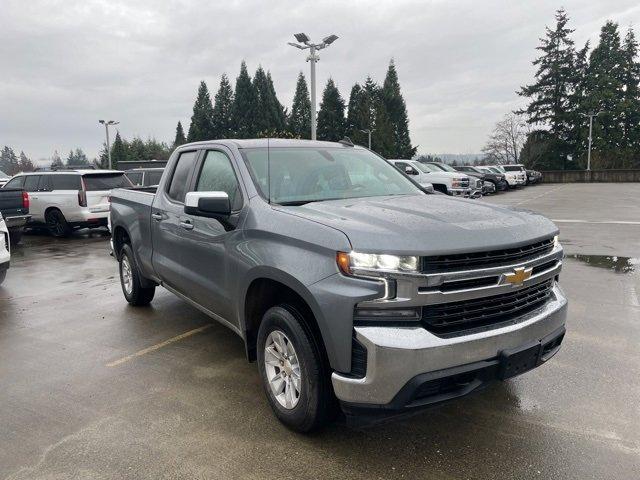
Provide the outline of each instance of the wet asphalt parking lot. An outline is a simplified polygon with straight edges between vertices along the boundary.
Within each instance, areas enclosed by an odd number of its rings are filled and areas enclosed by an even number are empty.
[[[59,240],[42,235],[28,235],[14,251],[6,282],[0,289],[0,479],[302,478],[567,479],[638,479],[640,470],[640,184],[593,184],[585,185],[541,185],[478,200],[530,209],[557,221],[567,256],[560,282],[571,300],[564,346],[552,361],[536,370],[473,395],[388,424],[357,430],[336,422],[317,434],[305,436],[290,432],[274,418],[264,398],[255,364],[246,363],[241,339],[168,292],[159,288],[151,308],[135,309],[127,306],[121,293],[115,261],[108,255],[108,238],[105,233],[76,233],[71,239]]]

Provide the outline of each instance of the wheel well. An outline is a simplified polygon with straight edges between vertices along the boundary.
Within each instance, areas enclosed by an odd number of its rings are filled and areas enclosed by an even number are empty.
[[[122,227],[119,226],[114,229],[113,234],[113,244],[115,257],[119,259],[120,254],[122,247],[126,244],[130,244],[130,238],[126,230]]]
[[[432,183],[434,190],[438,191],[442,193],[447,193],[447,188],[445,184],[433,183]]]
[[[56,207],[52,206],[47,208],[46,209],[44,213],[45,218],[46,220],[46,215],[50,212],[54,210],[56,210],[60,211],[60,209]]]
[[[261,278],[253,281],[248,288],[245,298],[245,307],[244,312],[248,361],[256,361],[256,347],[258,330],[264,313],[273,306],[285,304],[296,310],[299,314],[302,325],[317,343],[326,363],[328,362],[322,336],[313,312],[305,300],[291,288],[277,281],[271,279]]]

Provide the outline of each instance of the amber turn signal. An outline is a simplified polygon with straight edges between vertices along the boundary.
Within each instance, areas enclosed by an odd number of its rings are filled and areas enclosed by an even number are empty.
[[[337,252],[336,256],[336,260],[338,267],[343,274],[347,275],[351,275],[350,264],[350,259],[348,253],[342,252]]]

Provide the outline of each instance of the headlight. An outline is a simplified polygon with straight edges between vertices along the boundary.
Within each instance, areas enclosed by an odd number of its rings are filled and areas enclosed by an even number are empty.
[[[419,262],[417,256],[402,256],[383,254],[374,254],[354,252],[347,253],[343,252],[338,252],[336,258],[339,269],[344,273],[348,275],[352,275],[354,270],[359,270],[373,272],[417,272]]]

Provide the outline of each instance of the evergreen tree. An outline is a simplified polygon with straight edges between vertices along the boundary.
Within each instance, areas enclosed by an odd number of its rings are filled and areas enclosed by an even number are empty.
[[[19,166],[18,171],[21,172],[30,172],[35,170],[35,166],[31,159],[29,159],[23,151],[21,151],[19,157],[19,162],[18,160]]]
[[[257,106],[257,95],[247,70],[246,63],[242,61],[240,73],[236,80],[235,93],[232,111],[232,123],[235,129],[236,138],[251,138],[255,137],[258,131],[256,128]]]
[[[7,174],[12,176],[18,173],[20,167],[18,158],[15,153],[13,149],[5,145],[0,153],[0,170]]]
[[[590,45],[588,40],[584,47],[576,53],[574,63],[573,90],[570,96],[569,124],[570,132],[568,138],[568,148],[562,149],[571,152],[576,164],[581,165],[586,168],[587,159],[588,131],[588,126],[585,124],[584,109],[586,90],[586,84],[589,64],[588,60]],[[548,146],[547,138],[535,131],[534,130],[532,140],[535,144],[539,143],[543,139]]]
[[[611,21],[607,21],[601,30],[599,43],[591,52],[587,76],[585,83],[585,96],[583,111],[592,113],[603,112],[593,122],[592,167],[597,168],[601,167],[613,168],[622,166],[620,156],[623,139],[623,130],[625,77],[623,66],[625,60],[621,45],[617,24]]]
[[[378,90],[373,98],[373,106],[375,114],[375,130],[372,135],[372,149],[385,158],[395,158],[396,153],[395,132],[394,127],[382,96],[381,90]]]
[[[386,109],[393,129],[394,143],[392,154],[392,158],[409,159],[413,157],[416,152],[416,148],[412,147],[409,132],[409,123],[405,100],[402,95],[393,58],[390,62],[382,90],[382,97]]]
[[[363,130],[375,129],[375,118],[374,99],[372,95],[375,93],[375,85],[369,76],[363,88],[356,83],[351,90],[348,106],[347,123],[347,132],[350,139],[357,144],[368,146],[368,134]],[[376,136],[372,134],[372,141]]]
[[[541,45],[536,48],[542,52],[540,57],[533,61],[533,65],[537,66],[534,84],[522,87],[517,93],[522,96],[529,98],[530,102],[527,108],[517,113],[526,113],[530,124],[547,125],[550,129],[551,133],[561,139],[567,139],[570,120],[570,96],[572,92],[574,77],[574,60],[575,54],[574,43],[570,36],[574,31],[567,27],[569,19],[564,9],[559,9],[556,13],[556,25],[554,29],[546,27],[546,36],[540,39]]]
[[[345,104],[333,80],[330,77],[324,90],[318,115],[317,132],[317,137],[319,140],[334,141],[339,141],[344,137],[345,129],[345,117],[344,119]]]
[[[67,166],[81,166],[90,165],[87,157],[83,150],[78,148],[74,151],[70,151],[69,155],[66,162]]]
[[[53,169],[60,168],[64,166],[64,164],[57,150],[55,150],[54,153],[51,158],[51,162],[50,167]]]
[[[207,140],[215,138],[215,133],[213,127],[213,108],[207,86],[205,82],[201,81],[199,86],[196,100],[194,104],[192,117],[187,137],[189,142]]]
[[[301,71],[298,76],[291,112],[288,121],[288,131],[295,137],[303,139],[310,139],[311,106],[307,84],[304,76]]]
[[[173,144],[173,148],[179,147],[187,142],[183,128],[183,127],[180,121],[177,123],[175,138]]]
[[[625,166],[631,168],[640,168],[640,93],[639,89],[640,79],[640,65],[637,58],[638,52],[638,44],[633,30],[629,28],[625,37],[622,48],[623,52],[623,60],[622,71],[624,87],[622,109],[623,114],[622,123],[623,127],[622,134],[623,137],[622,144],[627,161]]]
[[[105,142],[103,142],[102,147],[99,153],[97,158],[96,159],[95,158],[93,163],[96,168],[103,169],[107,169],[108,167],[108,158],[107,147]]]
[[[267,77],[265,72],[261,66],[259,66],[253,78],[253,88],[255,92],[257,104],[256,103],[255,130],[258,132],[265,132],[269,130],[273,127],[272,122],[272,108]]]
[[[221,139],[234,137],[235,128],[233,124],[232,113],[234,97],[233,91],[226,74],[223,74],[221,79],[219,88],[215,96],[215,103],[213,111],[213,125],[216,133],[216,137]]]
[[[111,147],[111,154],[112,168],[117,169],[119,162],[130,160],[129,155],[128,149],[128,145],[122,139],[119,132],[117,131],[115,139]],[[107,163],[104,167],[108,167],[108,158]],[[138,160],[139,158],[134,158],[131,160]]]
[[[278,99],[276,93],[273,81],[270,72],[267,72],[267,83],[270,100],[270,104],[272,109],[272,118],[273,126],[277,132],[284,132],[286,129],[286,113],[285,109]]]

